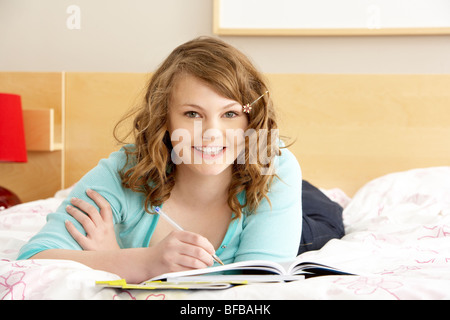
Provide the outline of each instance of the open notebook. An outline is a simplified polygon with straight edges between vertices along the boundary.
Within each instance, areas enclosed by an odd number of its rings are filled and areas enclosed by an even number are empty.
[[[222,289],[237,285],[266,282],[282,282],[299,280],[310,277],[326,275],[352,275],[352,273],[345,272],[322,264],[302,261],[300,255],[294,262],[288,263],[279,263],[271,261],[254,260],[238,262],[225,265],[208,268],[162,274],[140,284],[127,284],[125,280],[105,281],[96,281],[97,285],[127,289]]]

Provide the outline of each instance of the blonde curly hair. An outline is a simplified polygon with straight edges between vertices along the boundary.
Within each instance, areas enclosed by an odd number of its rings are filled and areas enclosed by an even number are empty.
[[[212,37],[200,37],[178,46],[172,52],[152,75],[146,89],[145,96],[141,104],[119,121],[114,130],[115,137],[121,143],[125,144],[126,139],[132,136],[134,147],[124,146],[127,157],[127,163],[120,172],[123,187],[145,194],[145,210],[149,213],[153,213],[149,208],[161,204],[168,199],[175,182],[176,165],[171,160],[172,146],[167,128],[168,108],[171,95],[177,75],[186,74],[194,76],[210,85],[217,93],[227,98],[238,102],[243,105],[253,101],[265,93],[268,89],[262,76],[244,54],[227,43]],[[248,115],[248,128],[256,132],[265,129],[267,139],[256,144],[264,147],[259,151],[272,156],[269,161],[250,161],[253,144],[246,140],[245,163],[235,161],[232,165],[232,179],[228,189],[228,204],[237,219],[243,214],[250,214],[254,212],[263,198],[269,200],[267,195],[271,182],[276,175],[267,173],[267,169],[273,168],[274,155],[280,155],[279,145],[270,135],[277,126],[276,116],[270,96],[266,94],[252,106],[252,110]],[[118,135],[119,127],[133,117],[133,128],[120,139]],[[244,191],[246,202],[241,204],[238,199],[238,194]],[[266,174],[262,174],[262,169],[266,169]]]

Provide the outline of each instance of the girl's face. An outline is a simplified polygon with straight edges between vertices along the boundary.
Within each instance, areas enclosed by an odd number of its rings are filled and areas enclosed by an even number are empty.
[[[186,74],[178,77],[174,86],[169,104],[168,119],[168,130],[173,144],[172,160],[175,164],[188,167],[203,175],[219,175],[233,163],[244,147],[244,132],[248,125],[247,115],[243,112],[242,105],[236,101],[224,97],[220,95],[204,82],[193,76]]]

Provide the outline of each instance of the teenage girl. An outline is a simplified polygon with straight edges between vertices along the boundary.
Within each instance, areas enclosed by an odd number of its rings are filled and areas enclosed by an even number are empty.
[[[265,81],[246,56],[233,47],[215,38],[201,37],[181,45],[174,50],[154,73],[149,82],[143,102],[133,113],[123,119],[122,123],[133,117],[133,128],[128,136],[133,141],[101,161],[76,184],[70,195],[54,213],[49,214],[47,224],[21,250],[19,259],[67,259],[80,262],[90,267],[115,273],[132,283],[140,282],[162,273],[208,267],[215,263],[212,257],[214,253],[225,263],[256,259],[283,261],[292,260],[298,253],[302,229],[302,212],[301,197],[302,179],[300,167],[295,157],[277,136],[277,121],[273,104]],[[159,207],[186,231],[179,231],[155,213],[155,207]]]

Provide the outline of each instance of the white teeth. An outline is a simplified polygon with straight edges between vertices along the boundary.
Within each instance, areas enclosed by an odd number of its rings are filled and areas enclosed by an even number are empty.
[[[225,147],[194,147],[196,150],[205,154],[212,155],[216,155],[220,153],[223,149]]]

